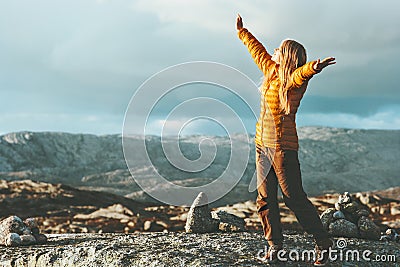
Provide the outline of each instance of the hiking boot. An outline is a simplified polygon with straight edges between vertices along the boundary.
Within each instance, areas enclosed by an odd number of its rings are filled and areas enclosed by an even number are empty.
[[[318,244],[315,247],[316,257],[316,261],[314,262],[314,266],[327,266],[329,263],[329,250],[332,246],[333,248],[333,241],[330,239],[326,239],[324,240],[316,243]]]
[[[257,258],[261,262],[269,264],[278,262],[278,252],[282,249],[282,245],[272,245],[274,246],[269,246],[267,251],[264,256],[260,257],[262,256],[258,255]]]

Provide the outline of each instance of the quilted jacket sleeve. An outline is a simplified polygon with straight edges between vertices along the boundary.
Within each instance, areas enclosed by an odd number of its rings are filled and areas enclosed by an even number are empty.
[[[307,81],[313,77],[313,75],[317,74],[319,72],[314,70],[313,65],[314,65],[316,61],[311,61],[300,67],[295,70],[292,75],[292,79],[291,81],[293,86],[292,87],[296,88],[300,87]]]
[[[269,68],[275,64],[271,59],[271,55],[269,54],[265,48],[246,28],[243,28],[238,31],[238,36],[241,41],[245,44],[258,67],[262,71],[264,75],[266,75]]]

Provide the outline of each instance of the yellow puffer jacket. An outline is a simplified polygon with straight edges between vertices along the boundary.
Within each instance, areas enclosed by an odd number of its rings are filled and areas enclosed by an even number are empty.
[[[269,147],[286,150],[298,150],[298,139],[295,120],[297,111],[301,100],[306,90],[309,79],[318,72],[312,68],[315,61],[309,62],[295,70],[291,77],[291,86],[288,91],[288,99],[290,113],[286,116],[280,103],[279,93],[280,83],[278,76],[278,66],[275,62],[271,60],[271,56],[260,42],[246,29],[243,28],[237,32],[239,37],[247,47],[255,62],[263,73],[265,78],[261,88],[261,93],[260,116],[256,125],[256,130],[255,143],[263,147]]]

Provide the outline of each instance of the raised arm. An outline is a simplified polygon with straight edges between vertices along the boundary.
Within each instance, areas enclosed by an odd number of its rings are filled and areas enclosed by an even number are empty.
[[[266,74],[269,67],[275,64],[271,59],[271,55],[267,51],[263,45],[245,28],[243,27],[243,23],[242,19],[238,13],[236,25],[238,32],[238,36],[241,41],[245,44],[258,67],[264,73],[262,74]]]
[[[310,79],[314,75],[320,72],[326,67],[333,64],[336,64],[335,60],[336,59],[332,57],[328,57],[321,61],[319,59],[316,61],[311,61],[300,67],[295,70],[292,75],[292,85],[294,85],[294,87],[299,87],[306,81]]]

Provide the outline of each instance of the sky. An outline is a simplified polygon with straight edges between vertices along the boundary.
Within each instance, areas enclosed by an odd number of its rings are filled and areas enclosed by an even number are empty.
[[[245,25],[271,52],[286,38],[296,39],[306,47],[309,60],[331,56],[336,57],[337,64],[326,69],[311,80],[297,116],[297,126],[320,126],[369,129],[400,129],[400,90],[398,81],[400,70],[400,22],[398,18],[400,2],[395,0],[368,1],[362,0],[320,1],[316,0],[288,1],[250,0],[246,1],[210,0],[34,0],[1,0],[0,5],[0,133],[23,131],[55,131],[100,134],[117,134],[122,132],[125,114],[136,91],[151,77],[169,67],[187,62],[198,61],[216,62],[236,69],[259,85],[262,75],[236,34],[235,22],[237,13],[241,14]],[[149,118],[147,125],[131,122],[132,132],[142,133],[145,126],[148,133],[157,134],[168,113],[179,104],[176,97],[185,95],[182,101],[201,96],[216,98],[233,106],[240,102],[240,98],[211,89],[212,85],[187,85],[166,96]],[[192,105],[192,114],[176,114],[171,123],[187,134],[221,134],[223,128],[237,125],[230,112],[225,113],[211,102],[206,106],[214,111],[215,120],[188,120],[198,111],[204,110],[205,104]],[[249,129],[254,129],[255,118],[248,114],[239,112],[239,116]],[[241,91],[258,102],[258,90]]]

